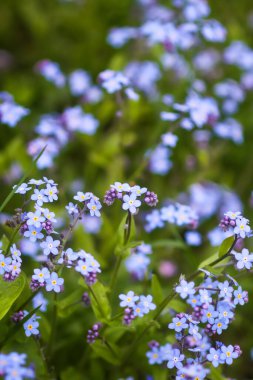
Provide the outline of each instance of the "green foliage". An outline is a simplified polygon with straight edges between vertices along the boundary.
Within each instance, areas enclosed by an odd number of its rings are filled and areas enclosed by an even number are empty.
[[[224,255],[228,252],[232,245],[234,241],[234,236],[230,236],[232,237],[229,237],[225,239],[224,240],[221,245],[219,249],[218,256],[220,257]]]
[[[15,280],[11,282],[7,282],[2,279],[2,277],[0,277],[0,306],[1,304],[0,313],[0,320],[7,314],[14,302],[15,302],[22,292],[26,283],[26,276],[23,271]]]

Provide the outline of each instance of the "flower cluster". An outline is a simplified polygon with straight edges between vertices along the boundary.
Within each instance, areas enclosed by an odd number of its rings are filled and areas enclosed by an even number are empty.
[[[148,244],[142,243],[142,244],[131,250],[131,255],[126,259],[125,264],[127,270],[135,280],[143,280],[147,272],[148,265],[150,264],[150,259],[148,255],[152,254],[152,248],[150,244]]]
[[[0,101],[2,101],[0,105],[0,122],[9,126],[10,127],[15,127],[20,120],[24,117],[30,113],[30,111],[24,107],[17,105],[14,101],[12,96],[8,93],[1,93],[0,96]]]
[[[238,358],[241,353],[240,347],[231,345],[227,346],[217,340],[213,346],[214,337],[220,336],[233,320],[236,306],[242,305],[248,301],[248,294],[231,278],[222,282],[207,275],[198,287],[193,281],[189,282],[182,278],[174,290],[188,303],[192,309],[191,313],[187,313],[183,312],[175,314],[168,326],[169,329],[174,331],[175,335],[176,343],[172,345],[168,343],[162,346],[157,343],[150,346],[151,350],[146,353],[150,364],[160,364],[167,361],[167,367],[171,369],[175,367],[177,379],[184,377],[205,379],[210,370],[204,365],[210,361],[215,368],[221,364],[226,364],[231,365],[234,359]]]
[[[99,330],[101,329],[102,325],[101,323],[97,323],[93,325],[91,329],[88,330],[87,335],[87,339],[86,337],[87,343],[91,344],[95,342],[95,340],[99,338]]]
[[[129,291],[126,295],[122,294],[118,295],[121,301],[119,306],[125,308],[124,314],[123,323],[127,325],[131,324],[132,320],[136,318],[137,317],[142,317],[150,312],[156,308],[156,305],[152,302],[152,298],[153,299],[151,295],[144,296],[144,295],[139,296],[135,295],[133,291]]]
[[[175,204],[170,204],[163,207],[159,210],[157,209],[146,215],[145,219],[146,221],[145,229],[149,232],[155,229],[164,227],[165,223],[175,224],[179,226],[187,226],[193,228],[197,226],[198,222],[198,217],[194,210],[191,207],[177,203]]]
[[[82,203],[83,207],[88,210],[91,216],[95,216],[100,217],[100,211],[99,211],[102,207],[98,197],[96,197],[93,193],[89,192],[84,193],[79,191],[78,191],[76,195],[74,196],[74,200],[79,201],[77,202]],[[77,213],[77,205],[73,205],[73,203],[69,203],[69,204],[66,208],[69,214],[72,215]]]
[[[10,250],[9,252],[5,251],[5,255],[3,254],[3,250],[0,250],[0,275],[3,275],[3,278],[7,281],[13,281],[20,274],[21,270],[22,259],[21,258],[21,253],[19,249],[17,249],[16,244],[14,244],[10,246]]]
[[[241,212],[234,212],[230,211],[226,213],[225,213],[223,218],[220,223],[220,227],[225,231],[232,230],[234,235],[243,239],[246,237],[250,236],[251,229],[249,225],[249,220],[245,218],[241,215]]]
[[[135,101],[139,99],[139,96],[130,85],[130,80],[125,75],[120,72],[118,72],[111,70],[105,70],[99,74],[99,83],[100,81],[102,87],[110,94],[118,92],[122,90],[124,90],[125,95],[130,99]]]
[[[20,354],[16,352],[12,352],[8,354],[5,354],[1,353],[0,356],[0,371],[1,377],[2,375],[5,380],[9,380],[20,379],[20,380],[27,379],[35,379],[35,373],[33,367],[33,366],[26,367],[26,361],[27,355],[25,354]]]
[[[113,204],[116,199],[122,200],[122,209],[128,211],[132,214],[136,214],[138,212],[138,208],[141,206],[141,202],[139,199],[143,194],[144,198],[144,203],[152,207],[156,206],[158,202],[158,198],[156,194],[150,191],[146,188],[141,188],[139,185],[131,186],[127,183],[115,182],[111,187],[106,193],[104,197],[104,203],[109,206]]]
[[[76,261],[75,268],[75,270],[81,274],[85,279],[86,283],[89,285],[91,285],[95,283],[97,279],[97,273],[100,273],[101,271],[99,262],[89,253],[87,253],[82,250],[78,252],[78,257]]]

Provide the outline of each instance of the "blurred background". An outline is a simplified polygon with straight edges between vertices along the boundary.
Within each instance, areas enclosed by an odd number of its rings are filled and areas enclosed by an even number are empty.
[[[233,141],[199,135],[194,137],[187,131],[181,129],[178,133],[179,141],[173,153],[171,170],[161,175],[150,170],[149,152],[156,148],[160,141],[161,135],[167,131],[168,124],[160,120],[159,114],[167,108],[160,100],[151,101],[148,95],[141,96],[138,102],[127,101],[122,105],[114,95],[104,94],[101,102],[83,102],[82,108],[99,120],[99,127],[94,135],[76,133],[71,140],[60,149],[49,167],[36,169],[33,174],[34,179],[45,175],[59,183],[60,199],[55,211],[59,213],[77,190],[91,191],[101,198],[112,182],[118,181],[136,183],[149,188],[158,194],[161,206],[167,199],[195,206],[196,211],[203,211],[198,231],[201,242],[199,246],[189,245],[183,249],[177,247],[159,246],[153,249],[151,271],[159,275],[166,292],[180,275],[194,269],[202,260],[215,251],[215,244],[208,234],[218,225],[221,215],[232,204],[242,209],[253,225],[252,195],[253,185],[253,92],[248,90],[247,97],[240,105],[236,117],[243,127],[244,142],[239,144]],[[72,96],[67,87],[58,88],[46,80],[36,72],[36,65],[39,61],[47,59],[58,63],[63,73],[67,75],[78,69],[87,70],[93,83],[98,86],[98,74],[105,69],[123,70],[129,62],[149,60],[157,62],[161,52],[159,47],[145,48],[136,40],[117,50],[109,45],[107,37],[111,28],[127,26],[139,26],[142,21],[142,10],[135,0],[44,0],[0,1],[0,90],[11,93],[17,103],[32,111],[14,129],[4,124],[0,124],[0,171],[1,199],[5,197],[12,187],[29,167],[32,159],[28,148],[30,142],[38,136],[35,129],[42,115],[61,113],[67,108],[80,104],[80,99]],[[226,343],[239,344],[244,352],[241,358],[226,373],[236,379],[253,379],[251,351],[253,347],[253,325],[252,280],[249,273],[239,279],[242,287],[249,291],[249,303],[238,312],[236,319],[222,338]],[[227,46],[233,41],[241,40],[253,49],[253,5],[251,0],[209,1],[211,15],[228,29]],[[112,238],[121,218],[120,207],[115,206],[104,211],[100,235],[92,234],[82,225],[74,236],[73,247],[81,247],[95,254],[104,268],[104,281],[108,279],[107,271],[112,262]],[[160,68],[163,72],[157,83],[158,92],[172,94],[179,103],[184,102],[190,80],[187,76],[179,79],[172,70]],[[147,243],[163,239],[176,239],[185,244],[187,229],[169,226],[145,234],[143,218],[139,217],[137,224],[138,240],[143,240]],[[240,79],[238,68],[231,66],[220,66],[209,76],[204,76],[208,92],[217,81],[227,78]],[[85,363],[89,379],[118,378],[109,365],[96,359],[103,370],[94,363]],[[80,323],[72,320],[66,338],[75,352],[76,341],[70,339],[71,333],[84,330]],[[141,380],[144,372],[149,374],[149,366],[145,360],[132,371]],[[123,289],[133,282],[123,267],[119,286]],[[20,206],[18,197],[6,208],[6,213],[12,213],[14,208]],[[79,379],[66,368],[64,378]],[[73,363],[80,361],[79,353],[74,355],[68,350]],[[224,49],[225,44],[214,46],[218,52]],[[145,341],[137,351],[146,352]],[[187,51],[188,62],[192,62],[191,51]],[[167,263],[168,270],[163,273],[162,263]],[[63,356],[64,347],[59,347],[58,354]],[[247,247],[252,249],[252,242],[247,240]],[[160,1],[166,7],[170,2]],[[124,114],[118,118],[118,111]]]

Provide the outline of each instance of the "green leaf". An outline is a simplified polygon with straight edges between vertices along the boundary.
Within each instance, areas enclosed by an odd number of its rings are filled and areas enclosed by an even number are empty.
[[[121,324],[117,326],[110,326],[106,328],[104,335],[107,341],[112,342],[116,342],[127,332],[128,334],[130,330],[129,327],[124,326]]]
[[[161,303],[163,299],[163,293],[162,288],[159,281],[157,276],[154,273],[152,276],[151,286],[152,290],[152,294],[154,298],[154,303],[157,305]]]
[[[130,255],[131,249],[131,245],[132,241],[135,236],[135,224],[133,215],[131,215],[131,228],[129,238],[127,243],[124,242],[125,238],[126,225],[128,218],[128,213],[126,216],[125,214],[119,226],[117,234],[117,240],[115,251],[115,255],[118,256],[126,257]]]
[[[62,299],[57,303],[58,307],[58,315],[63,318],[65,318],[69,316],[73,311],[73,307],[78,304],[80,305],[82,294],[82,289],[78,288],[80,289],[77,289],[68,296]]]
[[[30,169],[24,175],[18,183],[17,186],[17,188],[27,179],[33,170],[37,162],[45,150],[46,149],[46,145],[32,162]],[[16,188],[14,188],[8,195],[5,199],[0,207],[0,212],[2,212],[6,206],[10,201],[14,195],[16,190]]]
[[[219,252],[215,252],[215,253],[211,255],[211,256],[204,260],[199,264],[198,268],[204,268],[209,265],[214,261],[219,258],[218,253]]]
[[[221,244],[219,249],[218,256],[220,257],[226,254],[229,250],[233,244],[234,240],[234,236],[231,236],[223,240],[222,244]]]
[[[106,322],[110,319],[111,315],[111,308],[107,295],[108,290],[106,288],[103,284],[98,281],[95,284],[90,287],[89,288],[90,292],[91,304],[93,311],[97,319],[102,322]]]
[[[93,350],[96,355],[97,356],[102,358],[108,362],[114,365],[119,365],[120,362],[118,354],[119,352],[119,348],[115,345],[111,343],[109,344],[109,348],[104,342],[100,341],[97,340],[96,342],[91,345],[92,350]]]
[[[0,280],[0,306],[1,304],[0,313],[0,320],[4,317],[23,290],[26,283],[26,277],[24,273],[22,272],[14,281],[8,282],[4,281],[1,277]]]
[[[3,251],[6,251],[9,245],[9,240],[7,236],[5,235],[3,235],[1,239],[2,245],[2,247],[1,247]]]

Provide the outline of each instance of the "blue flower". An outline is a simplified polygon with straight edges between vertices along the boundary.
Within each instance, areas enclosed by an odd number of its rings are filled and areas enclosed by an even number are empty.
[[[238,354],[235,350],[234,352],[234,347],[231,345],[230,345],[227,347],[223,345],[221,348],[221,353],[220,357],[226,364],[231,365],[234,359],[238,358],[239,355]]]
[[[101,215],[100,211],[98,210],[102,208],[102,207],[101,203],[98,201],[93,200],[95,199],[91,199],[89,203],[88,202],[87,206],[90,211],[90,215],[93,216],[95,216],[100,217]]]
[[[178,294],[180,294],[181,298],[185,299],[186,298],[190,295],[191,295],[195,293],[195,288],[194,290],[195,284],[194,282],[188,282],[184,280],[181,280],[180,283],[175,289]]]
[[[39,207],[43,205],[43,203],[48,202],[48,199],[46,195],[45,194],[45,190],[41,190],[35,189],[34,192],[34,194],[32,194],[31,199],[37,203]]]
[[[238,289],[234,291],[234,305],[241,304],[239,305],[244,305],[248,300],[248,294],[245,290],[244,292],[241,287],[238,287]]]
[[[14,185],[13,187],[15,190],[16,188],[15,193],[21,194],[23,195],[24,194],[32,188],[27,186],[29,185],[25,184],[27,183],[22,183],[16,190],[17,185]]]
[[[151,232],[153,230],[157,228],[160,228],[164,226],[164,222],[161,220],[161,216],[159,211],[157,210],[153,210],[151,213],[147,214],[146,219],[145,217],[146,222],[145,229],[147,232]]]
[[[35,270],[34,268],[34,275],[32,275],[32,279],[38,281],[40,283],[44,283],[49,277],[50,279],[50,273],[48,269],[48,268],[45,267],[41,269],[36,268]]]
[[[5,272],[9,272],[10,271],[10,267],[11,261],[12,261],[10,257],[6,257],[2,254],[0,252],[0,273],[1,275],[5,273]]]
[[[213,305],[208,305],[208,306],[205,310],[203,307],[202,311],[201,322],[205,323],[206,322],[211,323],[209,324],[214,324],[214,319],[218,317],[218,313],[215,309]]]
[[[47,257],[50,254],[52,254],[56,256],[58,253],[58,248],[56,248],[60,245],[60,241],[58,240],[52,240],[54,239],[50,236],[47,236],[46,241],[45,241],[41,243],[41,247],[43,248],[43,252]]]
[[[38,331],[39,324],[36,319],[36,316],[32,316],[29,320],[24,323],[23,328],[24,326],[26,336],[28,337],[32,335],[38,335],[39,333],[39,329]]]
[[[227,322],[228,324],[230,319],[231,320],[233,318],[234,314],[231,310],[231,305],[227,302],[219,302],[217,306],[217,310],[220,318],[223,318],[228,321]],[[233,308],[233,303],[232,306]]]
[[[37,293],[34,297],[32,301],[33,303],[33,307],[36,308],[39,306],[40,306],[40,309],[38,309],[42,312],[45,312],[47,310],[47,306],[48,302],[41,292],[40,292],[38,293]]]
[[[48,291],[52,291],[52,290],[57,293],[58,293],[62,290],[61,289],[62,284],[63,286],[64,280],[63,278],[59,278],[57,273],[56,272],[52,272],[49,278],[46,279],[46,290]]]
[[[48,201],[51,202],[53,202],[58,199],[58,194],[57,196],[58,191],[56,186],[52,186],[49,184],[47,184],[47,186],[45,190],[44,189],[44,194],[48,197]]]
[[[34,226],[35,228],[39,228],[41,227],[41,223],[45,221],[45,218],[41,215],[41,211],[40,210],[36,210],[36,212],[29,212],[27,215],[27,221],[26,221],[28,226]]]
[[[66,207],[65,207],[69,215],[73,215],[78,213],[78,207],[77,205],[72,203],[71,201]]]
[[[25,231],[24,236],[30,239],[30,241],[35,242],[38,240],[36,239],[40,240],[43,239],[44,235],[41,232],[41,228],[39,228],[39,229],[32,226],[31,227],[30,225],[29,230]]]
[[[236,265],[238,269],[244,269],[242,268],[250,269],[252,266],[253,258],[253,254],[249,254],[249,250],[245,248],[243,248],[241,253],[234,252],[234,256],[237,261]]]
[[[217,350],[213,348],[210,348],[209,354],[206,356],[207,360],[211,362],[214,367],[218,367],[218,365],[223,363],[224,362],[220,357],[220,352],[221,354],[220,350]]]
[[[149,313],[150,310],[154,310],[156,309],[156,305],[153,303],[152,302],[153,297],[150,295],[145,296],[141,295],[140,297],[140,301],[138,305],[141,305],[144,315],[145,314]]]
[[[124,210],[128,210],[131,212],[129,213],[135,214],[137,210],[138,206],[139,208],[141,204],[141,201],[135,198],[137,197],[135,193],[131,193],[133,194],[127,195],[127,194],[123,196],[123,202],[122,207]]]
[[[188,323],[185,321],[187,321],[185,317],[179,318],[180,317],[175,317],[171,320],[174,322],[172,322],[167,326],[171,329],[175,330],[176,332],[180,332],[188,327]]]
[[[11,254],[14,261],[15,260],[20,262],[22,261],[21,256],[21,252],[18,248],[17,250],[16,244],[13,244],[10,249]]]
[[[171,369],[175,367],[178,369],[182,368],[183,366],[182,361],[183,361],[185,356],[182,354],[181,353],[179,349],[173,349],[171,353],[171,354],[168,355],[168,360],[167,367]]]
[[[75,194],[74,199],[80,202],[84,202],[92,198],[92,193],[85,193],[78,191],[76,195]]]
[[[154,364],[161,364],[163,360],[161,356],[160,351],[158,347],[153,347],[152,350],[147,352],[146,355],[149,360],[149,364],[153,365]]]
[[[126,295],[122,294],[119,295],[120,301],[121,299],[120,306],[123,307],[133,307],[135,306],[135,302],[139,300],[139,296],[136,296],[133,291],[129,291]]]
[[[220,290],[219,296],[222,297],[226,298],[230,298],[232,297],[233,289],[230,285],[229,287],[229,283],[230,282],[226,281],[223,283],[220,282],[218,285],[218,287]]]
[[[76,266],[75,265],[75,269],[78,273],[79,272],[84,276],[88,275],[89,273],[90,271],[91,273],[91,267],[90,269],[89,263],[83,260],[78,260],[78,262]]]
[[[248,225],[249,221],[248,219],[241,217],[236,219],[236,226],[234,228],[234,233],[238,235],[242,238],[244,238],[249,234],[250,230],[250,226]]]
[[[145,313],[144,310],[144,308],[141,302],[138,302],[138,304],[133,306],[133,310],[134,316],[143,317]]]
[[[214,324],[212,326],[212,330],[218,334],[219,335],[221,335],[223,330],[226,330],[228,327],[227,319],[226,319],[222,317],[223,318],[217,318],[214,320]]]

